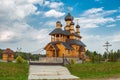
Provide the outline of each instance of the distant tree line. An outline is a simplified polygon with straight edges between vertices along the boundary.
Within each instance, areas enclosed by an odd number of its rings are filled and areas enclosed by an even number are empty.
[[[108,53],[106,52],[105,51],[103,55],[95,51],[94,50],[93,52],[88,50],[87,49],[86,54],[89,58],[92,63],[94,63],[99,62],[97,63],[104,61],[106,61],[108,55],[108,59],[109,62],[113,62],[120,61],[120,49],[119,49],[116,51],[111,50],[109,53],[110,54],[106,54]]]

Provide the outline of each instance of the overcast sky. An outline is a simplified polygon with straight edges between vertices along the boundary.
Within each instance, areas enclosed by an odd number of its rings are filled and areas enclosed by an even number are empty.
[[[86,48],[90,50],[91,51],[96,51],[100,53],[102,53],[106,50],[102,47],[106,41],[109,41],[112,45],[109,50],[113,49],[115,50],[120,49],[120,0],[0,0],[0,47],[1,49],[10,48],[16,51],[18,47],[23,49],[20,51],[26,51],[28,52],[35,51],[39,49],[44,48],[47,43],[50,42],[50,37],[48,34],[55,28],[55,24],[59,19],[62,23],[64,28],[65,24],[64,17],[66,16],[69,11],[74,18],[74,22],[77,23],[77,19],[79,19],[79,25],[81,26],[80,33],[83,38],[81,39],[87,46]],[[68,10],[68,5],[69,7],[70,10]]]

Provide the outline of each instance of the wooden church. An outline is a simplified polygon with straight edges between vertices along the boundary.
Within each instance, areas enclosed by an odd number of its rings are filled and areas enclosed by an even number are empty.
[[[69,12],[64,19],[66,23],[66,27],[65,25],[64,30],[62,29],[62,25],[60,21],[57,21],[56,24],[56,28],[51,32],[49,34],[51,37],[51,42],[46,45],[44,49],[46,50],[46,56],[49,57],[63,57],[63,55],[66,57],[77,57],[82,58],[85,54],[86,48],[85,50],[86,45],[81,41],[81,37],[82,38],[80,34],[80,27],[77,23],[76,27],[73,21],[74,19],[74,18]]]

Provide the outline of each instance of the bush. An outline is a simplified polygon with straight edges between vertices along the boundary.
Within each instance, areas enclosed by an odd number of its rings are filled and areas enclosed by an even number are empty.
[[[19,55],[16,59],[16,63],[25,63],[26,61]]]
[[[71,59],[70,60],[70,64],[75,64],[76,63],[75,60]]]

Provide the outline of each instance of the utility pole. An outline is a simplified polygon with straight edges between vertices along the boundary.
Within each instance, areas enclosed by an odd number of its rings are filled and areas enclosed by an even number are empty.
[[[107,55],[107,59],[106,60],[108,61],[109,50],[108,49],[109,46],[113,46],[107,41],[104,46],[103,44],[103,47],[105,47],[107,53],[106,57]]]

